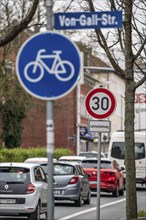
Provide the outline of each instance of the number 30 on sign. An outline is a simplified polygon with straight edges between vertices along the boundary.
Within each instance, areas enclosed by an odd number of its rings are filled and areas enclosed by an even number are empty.
[[[98,88],[91,90],[87,95],[85,100],[85,104],[87,112],[93,117],[99,119],[103,119],[108,117],[114,112],[116,105],[116,101],[114,95],[108,90],[104,88]]]

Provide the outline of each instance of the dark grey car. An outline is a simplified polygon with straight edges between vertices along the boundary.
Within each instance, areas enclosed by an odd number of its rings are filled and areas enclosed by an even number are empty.
[[[91,193],[88,179],[88,175],[85,174],[83,168],[78,164],[57,163],[56,163],[54,163],[54,181],[55,179],[54,188],[54,199],[57,200],[67,200],[74,201],[75,205],[77,206],[81,206],[84,201],[84,204],[90,204],[91,197]]]

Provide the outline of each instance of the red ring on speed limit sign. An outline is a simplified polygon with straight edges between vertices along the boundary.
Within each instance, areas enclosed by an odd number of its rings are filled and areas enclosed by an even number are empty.
[[[114,112],[116,105],[116,101],[114,95],[108,90],[104,88],[97,88],[92,90],[87,94],[85,102],[85,104],[87,112],[93,117],[99,119],[103,119],[108,117]]]

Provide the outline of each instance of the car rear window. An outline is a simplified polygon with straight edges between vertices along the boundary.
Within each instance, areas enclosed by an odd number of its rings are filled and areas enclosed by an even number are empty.
[[[46,163],[42,164],[40,164],[46,174],[47,174],[48,170],[48,164]]]
[[[61,164],[55,164],[54,167],[54,175],[70,175],[74,174],[75,170],[75,168],[73,166]]]
[[[23,182],[28,178],[30,170],[29,172],[29,169],[25,168],[17,167],[0,167],[0,180],[3,181],[9,181],[7,180],[14,181],[20,181],[20,182],[22,181]]]
[[[97,161],[91,160],[86,160],[81,162],[83,163],[81,164],[83,168],[97,168]]]

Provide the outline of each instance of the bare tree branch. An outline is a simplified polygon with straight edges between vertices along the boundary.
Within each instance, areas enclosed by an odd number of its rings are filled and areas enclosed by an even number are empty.
[[[136,83],[135,84],[135,90],[140,86],[146,81],[146,73],[143,78],[142,78]]]
[[[36,11],[37,7],[39,3],[39,0],[34,0],[33,3],[33,4],[30,11],[29,12],[25,17],[20,23],[13,26],[12,27],[8,33],[5,33],[5,35],[1,37],[0,42],[0,47],[4,46],[5,45],[11,41],[20,33],[25,29],[26,29],[29,23],[31,22],[34,15]]]
[[[139,52],[138,50],[137,54],[134,55],[134,59],[138,59],[136,58],[139,57],[144,48],[144,47],[146,44],[146,36],[145,38],[139,49]]]
[[[95,31],[99,45],[103,48],[107,55],[107,56],[111,63],[113,67],[117,73],[119,75],[123,78],[125,77],[125,73],[124,72],[117,63],[116,63],[114,58],[113,58],[111,53],[110,52],[109,48],[107,44],[107,40],[106,40],[104,35],[103,35],[101,30],[99,29],[95,29]],[[90,0],[88,1],[90,9],[90,10],[95,12],[95,9],[92,1]]]

